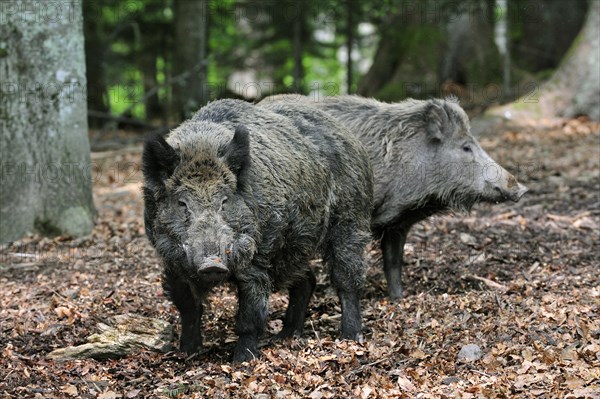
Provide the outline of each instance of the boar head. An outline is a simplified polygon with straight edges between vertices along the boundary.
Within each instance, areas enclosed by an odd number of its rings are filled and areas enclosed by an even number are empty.
[[[159,135],[149,137],[144,144],[143,159],[145,213],[145,226],[148,237],[168,266],[177,268],[188,277],[202,283],[215,284],[229,278],[236,264],[252,257],[255,250],[255,242],[252,237],[254,226],[252,214],[243,197],[246,176],[250,161],[249,131],[243,126],[238,126],[230,142],[224,145],[219,145],[197,134],[195,141],[179,141],[177,146],[173,147]],[[203,128],[201,124],[195,128]]]
[[[427,149],[417,155],[425,191],[449,208],[457,210],[469,210],[475,202],[481,201],[492,202],[502,202],[507,200],[518,201],[527,190],[525,186],[517,182],[516,178],[491,158],[481,147],[475,138],[471,135],[468,117],[462,108],[455,101],[431,100],[425,109],[426,133],[422,139],[426,141],[421,147]]]

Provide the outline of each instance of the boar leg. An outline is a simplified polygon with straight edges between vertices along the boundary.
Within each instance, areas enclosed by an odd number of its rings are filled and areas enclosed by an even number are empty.
[[[265,328],[268,314],[268,299],[271,291],[269,283],[243,282],[238,282],[238,311],[236,323],[236,331],[239,338],[234,351],[233,362],[240,362],[249,361],[259,357],[258,344],[258,340]]]
[[[276,336],[282,339],[294,336],[299,337],[302,335],[306,313],[309,301],[314,291],[316,284],[316,279],[312,269],[308,268],[305,278],[293,284],[289,289],[289,302],[284,321],[283,330]]]
[[[365,277],[366,266],[363,255],[365,246],[370,234],[360,232],[352,225],[337,224],[325,257],[325,261],[329,265],[332,283],[337,289],[342,311],[341,337],[362,342],[362,324],[360,306],[360,298]]]
[[[382,247],[384,266],[384,270],[388,286],[388,294],[391,299],[399,299],[403,297],[403,292],[401,276],[402,274],[404,246],[407,234],[407,229],[389,229],[384,232],[381,245]]]
[[[168,292],[169,296],[180,313],[182,327],[180,339],[180,351],[190,354],[198,352],[202,347],[201,324],[203,309],[202,303],[193,295],[192,290],[188,283],[181,279],[173,272],[166,271],[163,285],[165,292]]]

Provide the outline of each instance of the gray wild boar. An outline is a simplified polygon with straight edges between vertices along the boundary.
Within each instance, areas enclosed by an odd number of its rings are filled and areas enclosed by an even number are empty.
[[[180,349],[188,353],[198,351],[202,344],[201,329],[203,302],[211,288],[228,280],[237,287],[239,305],[236,320],[236,331],[239,337],[234,353],[234,362],[245,361],[258,355],[258,340],[266,325],[269,295],[275,290],[288,288],[290,300],[280,338],[302,334],[307,305],[317,282],[308,262],[320,253],[329,267],[331,280],[339,295],[342,310],[341,337],[361,340],[361,320],[359,300],[364,278],[364,248],[370,237],[370,219],[372,210],[373,178],[368,156],[358,141],[331,117],[310,107],[279,105],[260,107],[238,100],[221,100],[209,104],[169,134],[166,140],[157,135],[146,139],[143,154],[145,221],[146,234],[164,262],[163,286],[180,313],[182,326]]]
[[[265,98],[261,103],[309,103],[335,117],[359,139],[369,153],[375,178],[375,201],[371,227],[375,236],[381,238],[385,274],[388,285],[388,293],[391,298],[401,298],[403,293],[401,278],[404,246],[408,232],[414,224],[434,214],[450,211],[468,211],[479,201],[493,202],[497,203],[508,200],[518,201],[527,190],[515,177],[490,158],[470,133],[469,118],[456,101],[439,99],[425,100],[410,99],[397,103],[385,103],[356,96],[326,97],[318,101],[293,95],[280,95]]]

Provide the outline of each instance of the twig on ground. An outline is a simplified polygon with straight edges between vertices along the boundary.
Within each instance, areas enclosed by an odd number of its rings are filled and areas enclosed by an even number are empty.
[[[362,365],[356,369],[348,371],[345,375],[344,377],[345,377],[352,374],[357,374],[361,372],[365,369],[373,366],[388,360],[387,358],[383,358],[376,361]]]
[[[474,275],[468,275],[463,278],[468,279],[470,279],[480,281],[484,283],[488,288],[494,289],[502,291],[507,291],[508,287],[504,285],[498,283],[486,278]]]

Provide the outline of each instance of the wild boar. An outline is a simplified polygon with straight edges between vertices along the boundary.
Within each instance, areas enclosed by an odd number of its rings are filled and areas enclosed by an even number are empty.
[[[365,273],[364,248],[370,237],[370,219],[372,210],[373,178],[368,155],[354,136],[328,115],[311,107],[282,105],[261,107],[237,100],[221,100],[209,104],[169,134],[166,140],[156,135],[146,139],[143,154],[145,224],[147,235],[164,262],[164,288],[180,312],[182,327],[180,346],[182,351],[195,352],[202,346],[201,323],[204,301],[211,288],[228,280],[237,287],[239,308],[236,318],[236,331],[239,337],[234,352],[234,362],[245,361],[259,355],[257,342],[265,327],[268,314],[268,300],[271,292],[288,288],[290,300],[280,337],[301,335],[308,303],[317,281],[308,263],[320,253],[329,268],[331,281],[337,290],[342,307],[341,337],[361,340],[361,319],[359,301]]]

